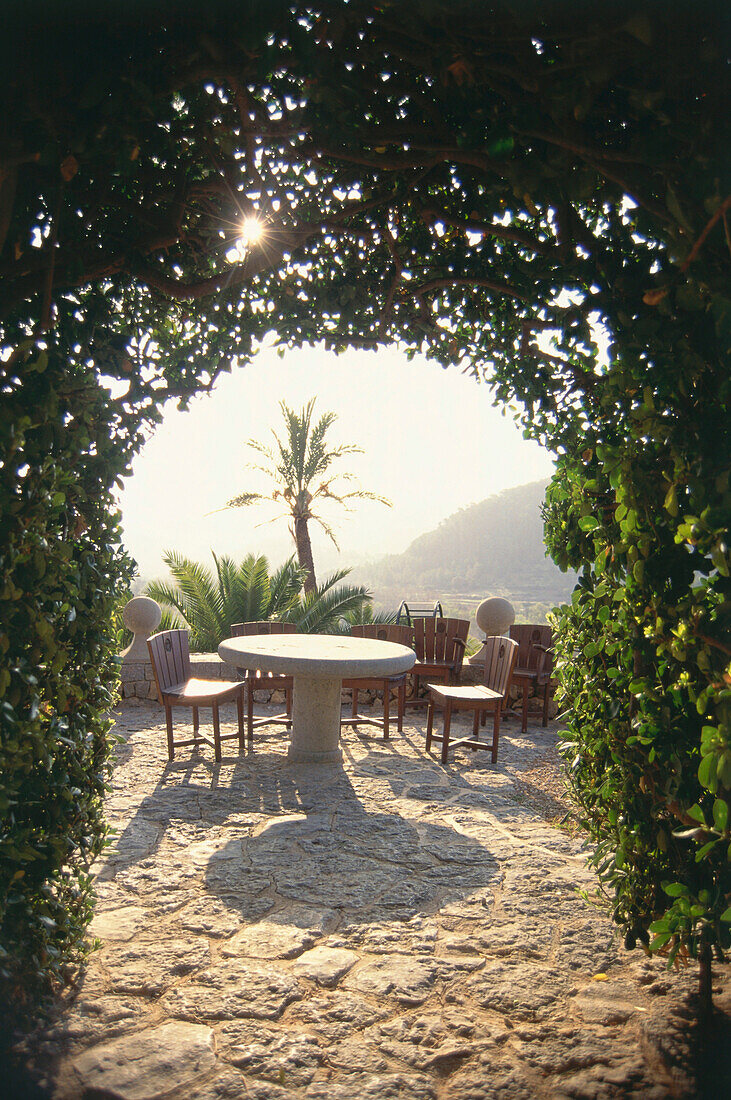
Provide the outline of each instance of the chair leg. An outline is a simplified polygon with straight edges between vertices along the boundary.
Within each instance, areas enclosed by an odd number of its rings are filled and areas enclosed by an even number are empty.
[[[390,696],[390,688],[388,682],[384,680],[383,689],[383,722],[384,740],[389,740],[389,718]]]
[[[528,706],[529,684],[528,680],[524,680],[522,684],[522,723],[521,728],[524,735],[527,731],[528,713]]]
[[[451,725],[452,707],[451,700],[448,700],[445,707],[444,724],[441,757],[442,764],[446,764],[447,760]]]
[[[403,733],[403,724],[405,704],[405,680],[398,687],[397,691],[398,693],[397,703],[398,711],[397,728],[399,732]]]
[[[287,720],[286,727],[287,729],[291,729],[292,723],[291,719],[292,715],[293,697],[293,688],[290,687],[285,690],[285,697],[286,701],[285,704]]]
[[[500,727],[501,707],[498,702],[495,707],[493,731],[493,738],[491,758],[493,764],[497,763],[498,755],[498,747]]]
[[[173,729],[172,708],[166,702],[165,707],[167,735],[168,755],[169,762],[170,761],[174,760],[174,748]]]
[[[352,708],[351,712],[353,719],[358,715],[357,707],[359,695],[358,687],[354,687],[351,689],[352,703]]]
[[[549,683],[547,682],[544,686],[543,701],[542,725],[545,729],[548,723],[549,690]]]
[[[243,753],[245,749],[244,706],[244,689],[243,685],[237,696],[238,735],[239,751]]]
[[[430,699],[428,703],[427,710],[426,748],[426,752],[430,752],[432,738],[434,711],[435,707],[434,700]]]
[[[219,709],[219,705],[217,701],[212,704],[213,718],[214,744],[214,756],[216,762],[220,762],[222,757],[221,751],[220,732]]]
[[[484,717],[484,712],[482,712],[477,708],[474,713],[473,728],[473,737],[475,740],[479,739],[479,730],[480,722]]]
[[[199,732],[199,709],[196,705],[192,707],[193,721],[193,735],[195,740],[199,739],[198,738]]]
[[[247,702],[247,738],[249,742],[253,742],[253,714],[254,696],[253,681],[251,677],[248,677],[246,682]]]

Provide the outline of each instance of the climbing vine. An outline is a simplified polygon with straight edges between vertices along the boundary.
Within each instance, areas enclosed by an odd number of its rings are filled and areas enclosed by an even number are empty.
[[[556,620],[568,774],[594,846],[592,859],[629,946],[638,941],[675,959],[729,946],[728,480],[729,207],[722,168],[726,116],[722,18],[715,4],[484,2],[249,4],[213,0],[182,17],[176,5],[93,11],[71,21],[67,5],[46,3],[43,24],[22,9],[4,42],[3,130],[0,142],[0,324],[2,339],[2,596],[10,621],[2,671],[3,832],[0,836],[0,910],[6,974],[14,981],[9,956],[57,976],[80,941],[89,906],[86,871],[104,839],[100,800],[107,768],[106,713],[112,688],[111,604],[129,576],[117,533],[111,489],[165,404],[212,387],[220,371],[246,365],[267,332],[284,347],[319,342],[336,350],[395,342],[488,381],[530,435],[558,455],[546,507],[547,539],[553,558],[582,572],[574,600]],[[240,244],[244,218],[260,222],[261,239]]]

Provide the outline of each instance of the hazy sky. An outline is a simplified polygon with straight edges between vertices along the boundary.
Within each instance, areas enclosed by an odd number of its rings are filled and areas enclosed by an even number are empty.
[[[392,509],[373,502],[356,502],[352,513],[333,503],[325,515],[338,537],[340,556],[317,527],[312,531],[317,572],[403,550],[416,537],[456,511],[504,489],[551,475],[550,454],[524,438],[511,417],[492,407],[491,391],[455,368],[446,370],[420,357],[410,362],[396,348],[370,352],[349,351],[339,356],[315,349],[289,350],[281,360],[271,348],[260,353],[253,364],[221,377],[213,394],[196,398],[185,413],[168,404],[164,420],[136,460],[133,473],[120,496],[126,545],[146,579],[165,574],[161,553],[168,548],[210,564],[209,549],[239,558],[250,552],[266,553],[275,567],[294,551],[286,521],[266,522],[277,513],[274,505],[213,512],[245,489],[266,491],[266,478],[246,466],[258,458],[245,442],[252,437],[273,445],[272,429],[282,436],[281,399],[298,411],[312,397],[316,397],[315,416],[331,410],[339,416],[328,435],[331,443],[356,443],[365,452],[340,459],[340,468],[357,476],[362,486],[391,499]]]

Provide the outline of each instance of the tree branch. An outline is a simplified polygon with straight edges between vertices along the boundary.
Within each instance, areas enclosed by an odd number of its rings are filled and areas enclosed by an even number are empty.
[[[422,218],[426,224],[432,226],[437,222],[441,222],[446,225],[464,232],[480,233],[521,244],[542,255],[558,254],[558,249],[554,245],[536,240],[531,234],[522,231],[473,218],[462,220],[455,218],[444,211],[431,208],[423,208],[420,212]]]
[[[480,277],[460,277],[456,276],[451,278],[435,278],[414,288],[414,293],[420,295],[427,294],[436,289],[447,288],[463,285],[465,286],[482,287],[529,304],[532,300],[528,295],[509,285]]]

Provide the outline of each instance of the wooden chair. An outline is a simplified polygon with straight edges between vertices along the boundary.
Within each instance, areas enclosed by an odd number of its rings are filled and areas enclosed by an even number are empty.
[[[168,759],[173,761],[175,748],[205,743],[213,746],[215,761],[221,762],[221,741],[238,738],[240,752],[245,750],[243,706],[245,683],[217,680],[207,680],[191,677],[188,632],[182,628],[159,632],[148,639],[148,647],[159,700],[165,707],[167,731]],[[174,741],[173,731],[172,708],[178,706],[191,707],[193,714],[193,738]],[[219,703],[236,700],[238,715],[238,733],[220,734]],[[213,739],[199,731],[199,707],[212,707]]]
[[[343,687],[352,690],[352,715],[341,718],[341,725],[371,724],[383,729],[383,740],[389,740],[390,701],[390,692],[395,686],[398,692],[397,713],[397,727],[399,732],[403,731],[406,675],[378,679],[370,678],[356,678],[343,680]],[[407,625],[391,624],[366,624],[352,627],[351,633],[353,637],[369,638],[392,642],[411,648],[413,634],[413,628]],[[366,717],[358,713],[358,700],[359,690],[370,690],[383,691],[383,710],[381,718]]]
[[[268,724],[283,724],[291,727],[293,688],[293,676],[267,672],[257,669],[248,671],[246,676],[247,694],[247,737],[249,742],[253,742],[253,729]],[[296,624],[265,620],[231,624],[231,637],[296,633]],[[285,695],[285,712],[272,716],[264,716],[256,718],[254,714],[254,693],[258,690],[283,691]]]
[[[468,746],[474,751],[479,748],[491,750],[493,763],[497,763],[501,712],[509,687],[518,648],[516,641],[500,636],[486,638],[485,675],[484,685],[428,685],[430,693],[427,717],[426,750],[430,751],[432,739],[442,743],[441,760],[446,765],[449,747]],[[474,715],[472,735],[450,741],[451,723],[453,711],[472,711]],[[494,719],[492,743],[479,741],[480,722],[489,711],[493,711]],[[442,736],[433,734],[434,711],[437,706],[444,709],[444,727]]]
[[[413,647],[416,653],[416,662],[411,671],[413,690],[412,695],[406,702],[407,706],[428,705],[428,698],[419,699],[420,680],[424,678],[455,684],[459,682],[470,624],[469,620],[440,617],[418,618],[413,621]]]
[[[527,733],[528,701],[531,687],[535,688],[537,694],[541,687],[543,696],[542,715],[542,727],[547,725],[552,666],[552,631],[548,625],[518,624],[510,627],[509,635],[518,645],[518,653],[512,676],[512,682],[520,686],[522,693],[522,733]]]

